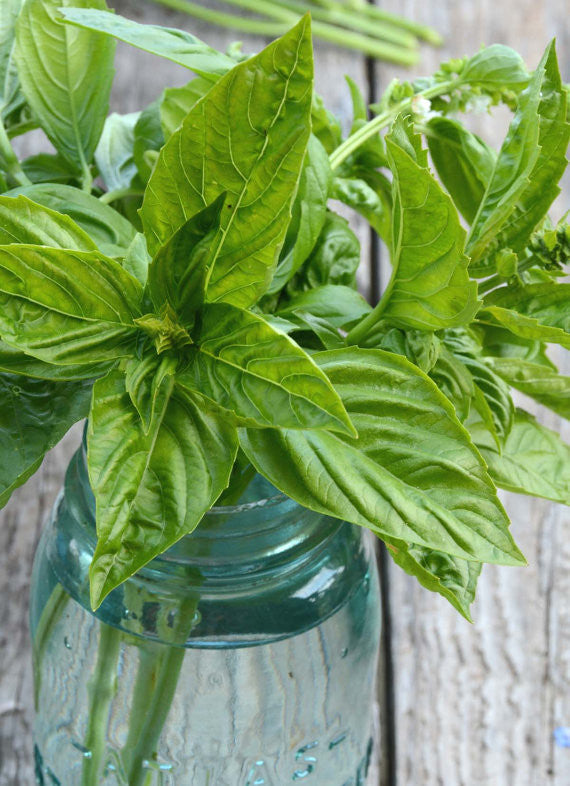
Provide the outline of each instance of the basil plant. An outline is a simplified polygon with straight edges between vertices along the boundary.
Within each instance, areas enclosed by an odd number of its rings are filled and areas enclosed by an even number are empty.
[[[97,546],[90,572],[92,605],[195,527],[211,506],[236,501],[255,471],[303,506],[368,528],[386,543],[395,562],[468,617],[482,563],[524,565],[496,491],[498,487],[570,504],[570,447],[512,402],[513,387],[565,417],[570,416],[570,378],[561,376],[545,351],[548,343],[570,348],[570,284],[561,281],[570,251],[569,226],[550,222],[547,212],[558,193],[568,141],[567,98],[552,43],[532,73],[514,51],[499,44],[446,64],[431,78],[392,84],[370,115],[358,90],[351,82],[355,118],[348,137],[313,89],[313,57],[308,16],[257,55],[246,57],[235,47],[221,54],[186,32],[138,24],[107,11],[104,0],[4,0],[0,44],[0,500],[3,505],[75,422],[87,417],[88,476],[96,499]],[[116,38],[179,64],[193,73],[186,87],[165,89],[153,104],[134,114],[107,116]],[[360,245],[347,223],[328,204],[339,199],[363,215],[391,250],[392,276],[379,302],[371,307],[355,290]],[[498,153],[466,128],[460,118],[475,106],[510,106],[513,120]],[[41,128],[56,150],[19,161],[10,140],[33,128]]]

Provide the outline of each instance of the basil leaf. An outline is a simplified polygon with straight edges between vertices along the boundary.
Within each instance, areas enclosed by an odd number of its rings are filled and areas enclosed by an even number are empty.
[[[353,209],[365,218],[372,227],[388,245],[391,241],[391,202],[386,197],[383,189],[376,190],[363,179],[355,178],[345,178],[335,177],[333,184],[332,197],[342,202]]]
[[[0,372],[20,375],[36,379],[59,381],[74,381],[94,379],[107,373],[110,367],[108,363],[59,366],[39,360],[5,343],[0,340]]]
[[[566,168],[567,163],[566,154],[570,138],[570,123],[567,119],[567,91],[562,83],[559,71],[554,42],[547,48],[544,60],[544,74],[540,91],[540,102],[537,110],[539,119],[538,155],[527,185],[516,203],[512,212],[494,241],[497,247],[509,248],[521,255],[529,241],[534,230],[544,217],[560,191],[558,183]]]
[[[141,283],[145,287],[148,276],[148,271],[151,260],[147,247],[146,240],[142,233],[136,233],[136,234],[126,251],[124,258],[122,260],[122,265],[127,272]]]
[[[518,358],[556,371],[556,367],[547,356],[545,344],[539,341],[520,337],[514,334],[505,328],[478,323],[472,326],[479,338],[485,355],[498,358]]]
[[[429,152],[440,179],[460,212],[469,223],[473,221],[492,175],[496,158],[496,152],[476,135],[468,131],[457,121],[444,117],[436,116],[427,123],[426,134]]]
[[[482,567],[482,563],[464,560],[444,553],[428,549],[415,545],[408,545],[398,540],[388,545],[388,551],[394,562],[408,574],[417,578],[421,585],[430,591],[439,593],[451,603],[468,621],[472,621],[469,608],[475,597],[477,583]]]
[[[96,197],[71,186],[55,184],[37,184],[11,190],[9,196],[22,195],[50,209],[68,216],[89,235],[103,253],[111,252],[112,257],[118,248],[126,250],[136,235],[136,229],[113,208],[100,202]]]
[[[118,263],[95,252],[71,251],[38,246],[13,244],[0,247],[0,333],[4,341],[42,360],[63,365],[89,362],[98,363],[113,359],[130,352],[135,332],[133,321],[139,314],[143,288]]]
[[[441,343],[438,337],[432,332],[411,330],[406,331],[396,328],[391,328],[382,323],[378,323],[378,332],[372,330],[361,343],[364,348],[382,349],[405,357],[426,373],[431,372],[439,357],[441,349]]]
[[[445,396],[453,403],[458,418],[462,423],[466,420],[470,412],[472,401],[475,395],[475,387],[472,375],[471,375],[465,365],[442,343],[437,361],[429,373],[430,377]]]
[[[189,369],[177,376],[179,384],[202,394],[223,408],[235,412],[238,417],[249,424],[295,428],[327,428],[352,434],[354,430],[338,395],[325,375],[304,351],[286,335],[271,327],[262,317],[228,304],[205,304],[200,316],[199,327],[192,336],[197,346],[191,348]]]
[[[312,132],[319,140],[329,155],[339,146],[342,141],[342,130],[339,122],[332,112],[325,107],[322,97],[314,92],[312,102],[311,118],[312,124]]]
[[[307,351],[311,350],[334,349],[345,346],[345,341],[336,328],[324,318],[316,316],[310,313],[299,310],[288,314],[289,319],[293,322],[293,330],[287,330],[287,333],[293,333],[295,341]]]
[[[49,183],[53,184],[58,183],[68,185],[78,185],[77,176],[66,160],[59,154],[40,153],[29,157],[21,162],[22,169],[28,178],[34,183]]]
[[[5,118],[25,101],[20,90],[14,58],[16,22],[22,6],[23,0],[3,0],[0,16],[0,118]]]
[[[475,390],[474,404],[477,410],[483,413],[492,432],[498,442],[502,444],[509,433],[514,419],[514,406],[510,393],[508,385],[498,376],[482,360],[464,355],[460,355],[459,359],[468,370],[473,379]],[[479,390],[483,397],[476,395]],[[488,415],[492,416],[490,421]]]
[[[530,77],[522,58],[516,51],[509,47],[501,44],[494,44],[482,49],[469,59],[461,72],[461,80],[474,86],[479,85],[484,86],[486,90],[493,89],[502,90],[507,87],[517,91],[528,84]]]
[[[557,413],[570,420],[570,376],[562,376],[555,370],[547,366],[527,361],[517,358],[486,358],[486,363],[511,386]]]
[[[327,204],[332,178],[332,172],[326,151],[315,136],[310,136],[306,154],[298,189],[292,208],[292,217],[288,227],[278,266],[268,290],[268,295],[280,291],[297,271],[313,250],[327,218]]]
[[[327,284],[295,295],[279,310],[278,315],[287,318],[292,313],[300,311],[307,312],[316,317],[324,319],[331,323],[336,328],[345,328],[361,319],[371,311],[371,307],[363,297],[355,290],[349,287],[339,285]]]
[[[58,248],[76,249],[83,251],[92,251],[96,249],[96,245],[89,235],[84,231],[68,217],[46,207],[36,203],[24,196],[13,197],[7,196],[0,196],[0,245],[21,244],[43,245]]]
[[[130,187],[137,174],[137,168],[133,157],[134,135],[134,128],[140,116],[139,112],[122,115],[113,113],[107,117],[95,154],[95,161],[100,174],[109,190],[116,190]]]
[[[524,561],[508,530],[508,520],[480,457],[446,399],[426,376],[406,360],[390,353],[353,347],[313,355],[338,390],[358,431],[358,440],[321,431],[302,431],[266,429],[245,429],[240,432],[241,446],[256,468],[278,488],[307,507],[369,528],[382,538],[401,540],[474,561],[519,564]]]
[[[126,364],[125,375],[126,388],[132,403],[141,418],[144,435],[149,433],[156,414],[161,411],[165,403],[165,397],[169,398],[172,387],[170,378],[175,374],[177,360],[167,355],[160,356],[153,352],[140,359],[136,358],[129,359]]]
[[[544,211],[555,196],[556,179],[560,177],[565,164],[561,160],[566,152],[560,148],[567,132],[560,112],[565,112],[565,100],[562,96],[553,42],[547,48],[528,86],[520,96],[519,104],[499,153],[492,175],[472,226],[467,245],[467,252],[471,257],[471,273],[478,277],[493,272],[492,250],[510,246],[518,237],[519,247],[524,248],[535,224],[544,214],[537,216],[532,209],[537,198],[542,206],[545,195]],[[533,216],[528,234],[521,228]],[[544,167],[547,181],[540,172]],[[541,153],[541,143],[547,146]]]
[[[161,104],[161,97],[153,102],[141,112],[134,129],[133,155],[139,176],[146,183],[150,177],[160,149],[164,146],[165,140],[161,124],[160,110]]]
[[[165,89],[159,103],[159,109],[160,121],[165,141],[179,128],[186,116],[194,106],[212,87],[212,81],[203,77],[196,77],[184,86]]]
[[[148,185],[141,214],[151,254],[188,219],[226,191],[227,199],[216,245],[215,261],[208,287],[208,300],[222,300],[244,307],[251,305],[268,288],[290,217],[290,207],[297,186],[310,128],[309,120],[313,69],[309,22],[304,18],[295,28],[254,57],[240,64],[218,82],[188,115],[182,126],[170,139],[162,150]]]
[[[0,372],[0,508],[7,502],[13,490],[24,483],[38,468],[45,454],[58,443],[73,424],[87,416],[91,391],[91,382],[70,383],[30,379]]]
[[[89,167],[99,140],[107,113],[112,82],[115,44],[96,34],[67,27],[61,23],[60,6],[76,5],[106,8],[105,0],[27,0],[21,11],[16,28],[18,72],[24,94],[44,130],[60,154],[90,181]]]
[[[517,287],[503,287],[493,291],[485,298],[483,311],[478,314],[478,318],[485,323],[490,317],[515,334],[525,338],[560,344],[570,349],[570,310],[568,306],[570,299],[570,284],[541,283]]]
[[[90,481],[96,497],[98,542],[90,570],[92,607],[96,609],[110,591],[186,534],[192,531],[228,484],[238,445],[236,430],[226,419],[214,414],[200,397],[195,397],[177,387],[170,387],[170,395],[162,395],[160,407],[155,410],[149,432],[145,434],[140,418],[125,389],[125,376],[118,371],[113,371],[95,383],[88,432],[88,464]]]
[[[327,284],[332,285],[340,285],[356,288],[356,274],[360,261],[360,242],[349,226],[347,220],[332,211],[328,211],[322,229],[312,252],[286,290],[291,294],[301,291],[310,290]]]
[[[570,446],[562,441],[559,434],[539,424],[533,416],[521,410],[517,410],[513,426],[500,455],[477,424],[471,427],[473,437],[489,469],[490,475],[499,487],[513,492],[535,496],[570,505]]]
[[[99,32],[152,54],[168,59],[191,70],[197,74],[213,81],[231,69],[235,63],[231,58],[213,49],[188,32],[155,25],[145,25],[113,13],[89,8],[63,8],[62,12],[63,18],[71,25],[87,30]]]
[[[463,252],[465,234],[452,201],[443,191],[428,170],[412,157],[413,147],[420,143],[415,135],[407,145],[402,141],[405,137],[403,123],[399,122],[387,138],[387,146],[393,177],[393,191],[394,213],[393,221],[392,276],[386,293],[382,315],[397,326],[431,330],[467,324],[478,309],[476,284],[470,281],[467,270],[467,259]]]
[[[149,267],[149,290],[156,308],[160,310],[164,303],[169,303],[184,323],[191,326],[194,321],[195,310],[204,302],[207,277],[210,271],[212,256],[212,246],[220,224],[220,215],[225,202],[225,196],[223,193],[215,202],[189,219],[157,252]]]

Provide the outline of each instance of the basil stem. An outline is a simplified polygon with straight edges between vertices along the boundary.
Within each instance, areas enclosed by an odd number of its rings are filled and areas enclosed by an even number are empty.
[[[14,179],[18,185],[23,186],[31,185],[32,181],[27,176],[23,170],[11,144],[10,140],[1,119],[0,120],[0,161],[4,161],[6,172]]]
[[[100,782],[102,765],[107,743],[108,722],[110,707],[117,689],[117,665],[123,633],[119,630],[100,621],[100,636],[96,666],[88,685],[89,718],[84,744],[86,751],[83,768],[82,779],[82,786],[97,786]]]

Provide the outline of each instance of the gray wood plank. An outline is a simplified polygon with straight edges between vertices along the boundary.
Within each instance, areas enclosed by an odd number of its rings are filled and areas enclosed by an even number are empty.
[[[504,501],[529,564],[525,569],[486,567],[480,585],[479,597],[473,609],[475,625],[466,624],[442,599],[428,593],[394,566],[390,569],[392,640],[395,674],[397,786],[559,786],[570,783],[570,750],[555,744],[553,729],[570,725],[570,553],[567,535],[570,517],[567,507],[505,493]],[[440,51],[425,49],[421,64],[412,70],[413,75],[429,74],[441,60],[474,52],[482,43],[502,42],[518,48],[530,67],[535,66],[548,40],[556,34],[562,71],[567,80],[570,72],[570,41],[566,3],[553,0],[544,3],[484,0],[474,3],[446,0],[436,3],[417,0],[386,0],[381,6],[435,26],[445,35],[446,43]],[[482,116],[475,119],[474,128],[495,145],[502,137],[508,118],[506,112],[497,112],[498,119]],[[541,421],[570,437],[569,425],[551,414],[542,414]],[[382,86],[402,71],[384,64],[376,69]],[[569,179],[567,175],[565,191],[552,213],[558,217],[569,207]],[[561,350],[558,354],[562,368],[570,369],[570,356]]]
[[[32,713],[30,651],[27,627],[27,600],[33,554],[42,524],[61,485],[66,465],[79,440],[76,434],[71,436],[48,456],[41,470],[24,488],[17,491],[5,509],[0,512],[0,583],[3,611],[0,629],[0,786],[32,786],[34,781],[30,730]],[[191,76],[184,68],[120,44],[116,60],[117,76],[112,97],[111,110],[124,113],[138,110],[153,100],[164,87],[184,84]],[[348,126],[351,118],[350,95],[343,78],[347,73],[363,87],[367,84],[364,58],[318,43],[316,57],[316,86],[328,105]],[[185,16],[136,0],[118,0],[113,4],[117,12],[146,23],[155,23],[187,29],[222,50],[237,37],[244,41],[244,51],[258,51],[265,43],[263,39],[238,35],[197,23]],[[363,291],[368,285],[369,234],[365,223],[350,215],[350,222],[361,240],[364,263],[360,276]],[[52,148],[40,131],[18,140],[19,155],[27,155]],[[375,768],[371,775],[371,784],[378,783]]]

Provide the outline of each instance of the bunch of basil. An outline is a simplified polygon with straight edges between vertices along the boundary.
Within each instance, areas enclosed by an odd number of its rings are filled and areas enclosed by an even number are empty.
[[[25,481],[74,422],[88,416],[88,468],[97,506],[98,545],[91,568],[92,605],[96,608],[111,590],[193,528],[212,505],[237,498],[252,466],[301,505],[368,527],[386,543],[396,563],[467,616],[482,563],[523,564],[495,489],[501,487],[570,504],[570,447],[512,403],[510,385],[564,416],[570,413],[570,378],[560,376],[545,352],[545,341],[570,347],[570,284],[558,282],[570,250],[567,224],[552,225],[546,213],[557,194],[568,142],[567,101],[552,43],[533,74],[509,48],[491,45],[471,58],[447,63],[432,78],[390,86],[369,122],[363,100],[353,84],[354,123],[348,138],[314,91],[309,18],[254,57],[219,53],[185,32],[134,23],[106,11],[104,0],[7,0],[3,5],[0,51],[0,199],[0,503]],[[180,64],[197,75],[183,88],[170,89],[140,113],[107,116],[116,38]],[[346,221],[328,207],[329,198],[339,199],[363,214],[392,250],[392,278],[378,305],[371,308],[354,288],[359,246]],[[453,117],[481,103],[507,103],[515,115],[498,154]],[[58,152],[18,161],[9,140],[35,126],[42,128]],[[424,136],[443,188],[428,167]]]

